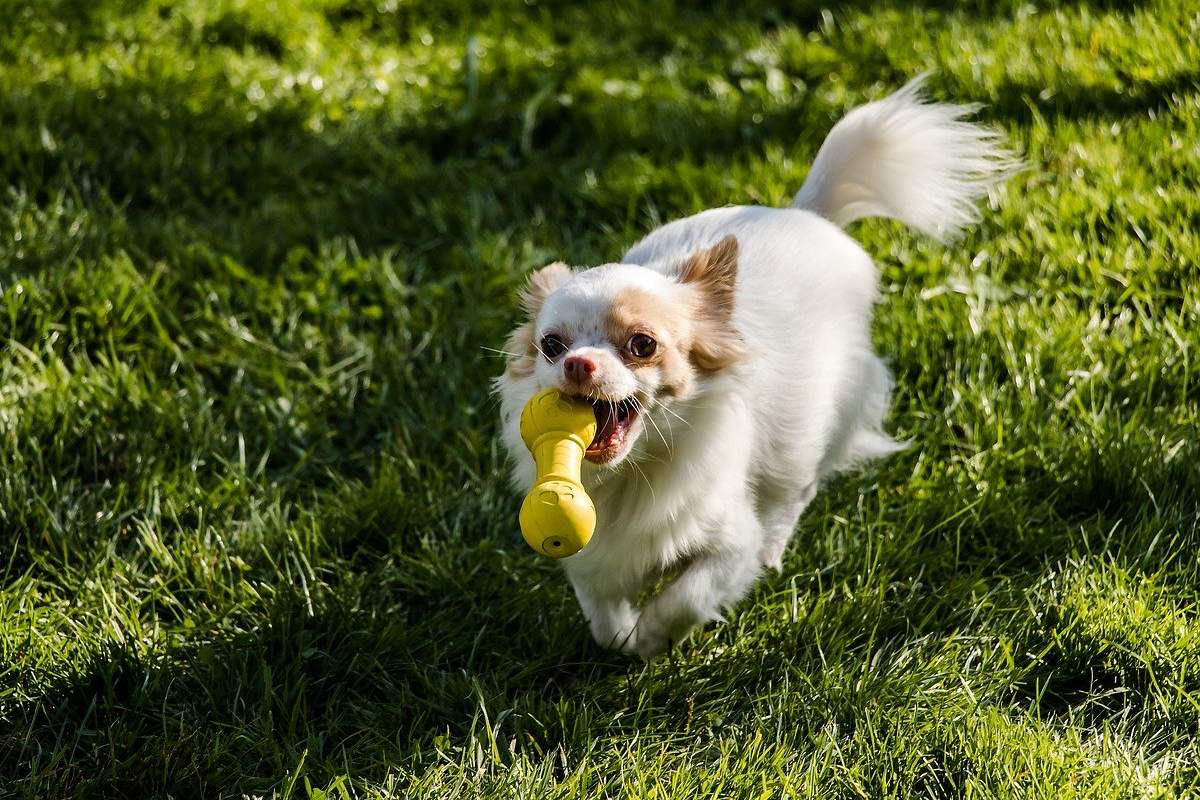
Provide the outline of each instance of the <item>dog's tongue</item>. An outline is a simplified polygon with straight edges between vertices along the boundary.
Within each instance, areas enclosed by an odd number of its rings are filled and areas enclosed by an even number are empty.
[[[597,429],[593,439],[586,450],[589,454],[598,456],[608,451],[610,455],[621,446],[637,414],[637,408],[633,400],[620,401],[592,400],[591,403],[597,424]]]

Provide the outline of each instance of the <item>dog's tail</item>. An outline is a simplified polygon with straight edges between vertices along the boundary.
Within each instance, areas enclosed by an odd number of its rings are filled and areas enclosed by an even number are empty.
[[[922,95],[923,74],[885,99],[856,108],[835,125],[820,148],[806,180],[791,205],[796,208],[812,211],[843,227],[862,217],[892,217],[942,241],[978,219],[977,200],[1021,167],[1016,157],[1004,147],[1002,134],[963,120],[980,107],[926,102]]]

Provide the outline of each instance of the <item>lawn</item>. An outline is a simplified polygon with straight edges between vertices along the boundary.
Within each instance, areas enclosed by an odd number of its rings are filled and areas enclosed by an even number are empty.
[[[1190,0],[1151,2],[808,2],[480,2],[476,0],[154,0],[0,0],[0,797],[577,798],[1173,797],[1200,790],[1200,68],[1200,12]],[[833,121],[927,69],[936,99],[985,103],[979,118],[1006,131],[1029,167],[991,197],[980,227],[946,247],[879,220],[853,227],[883,274],[875,341],[898,377],[889,427],[913,446],[878,466],[828,485],[804,518],[780,574],[768,576],[730,618],[650,664],[597,649],[559,570],[520,541],[489,386],[525,274],[548,261],[607,262],[658,223],[717,204],[786,204]]]

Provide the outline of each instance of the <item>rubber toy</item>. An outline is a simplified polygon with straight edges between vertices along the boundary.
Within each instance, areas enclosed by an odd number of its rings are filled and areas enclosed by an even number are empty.
[[[519,517],[523,538],[535,551],[557,559],[573,555],[587,545],[595,529],[596,510],[581,481],[581,468],[586,449],[596,434],[597,424],[592,407],[588,403],[567,398],[554,388],[537,393],[525,406],[520,417],[520,435],[534,457],[537,478],[522,504]]]

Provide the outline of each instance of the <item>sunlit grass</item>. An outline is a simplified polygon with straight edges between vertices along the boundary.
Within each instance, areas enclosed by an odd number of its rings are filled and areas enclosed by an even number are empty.
[[[0,59],[0,795],[36,798],[119,796],[542,797],[1173,797],[1199,788],[1200,378],[1200,15],[1187,2],[969,3],[606,3],[313,0],[309,2],[8,0]],[[879,221],[853,230],[879,263],[884,291],[875,337],[898,377],[891,428],[914,445],[881,466],[829,485],[803,520],[782,574],[768,577],[730,619],[648,666],[594,648],[563,577],[520,543],[488,388],[524,273],[548,261],[607,262],[657,223],[717,204],[788,202],[827,130],[842,113],[928,69],[936,98],[984,103],[981,118],[1007,132],[1030,166],[992,197],[981,227],[946,248]]]

